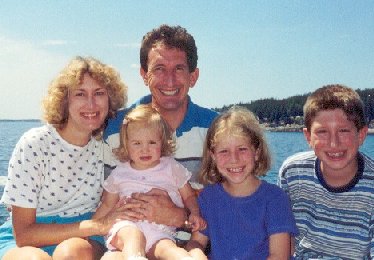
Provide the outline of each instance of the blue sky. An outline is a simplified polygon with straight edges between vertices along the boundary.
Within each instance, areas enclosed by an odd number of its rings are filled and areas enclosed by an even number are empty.
[[[129,87],[129,103],[150,91],[143,84],[139,74],[139,47],[143,34],[164,23],[183,26],[193,35],[197,44],[199,57],[200,78],[190,94],[195,102],[208,107],[220,107],[224,105],[272,97],[281,98],[308,93],[325,84],[340,83],[356,89],[374,88],[374,1],[368,0],[303,0],[284,1],[278,0],[232,0],[178,1],[156,0],[133,1],[119,0],[93,1],[53,0],[37,1],[3,0],[0,9],[0,76],[1,80],[0,119],[18,119],[41,118],[40,103],[49,83],[73,56],[79,55],[95,57],[119,70],[124,81]]]

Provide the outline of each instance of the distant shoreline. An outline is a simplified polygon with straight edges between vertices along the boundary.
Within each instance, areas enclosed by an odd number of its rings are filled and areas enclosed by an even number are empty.
[[[0,119],[0,123],[1,121],[6,122],[41,122],[41,120],[39,119]]]
[[[266,131],[273,132],[302,132],[302,130],[304,126],[302,125],[293,124],[289,125],[281,126],[270,126],[267,124],[262,124],[262,125]],[[0,119],[0,122],[43,122],[39,119]],[[367,134],[372,135],[374,134],[374,128],[370,127]]]
[[[304,126],[302,125],[294,125],[278,126],[272,127],[263,125],[263,126],[266,131],[273,132],[302,132],[302,130]],[[368,135],[374,135],[374,128],[369,128],[368,131]]]

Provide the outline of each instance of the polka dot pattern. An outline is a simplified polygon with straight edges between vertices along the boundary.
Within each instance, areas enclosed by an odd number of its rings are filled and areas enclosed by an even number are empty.
[[[104,166],[103,161],[103,142],[92,138],[86,146],[82,147],[75,146],[68,143],[60,137],[56,130],[51,125],[46,125],[41,127],[32,129],[27,132],[21,137],[14,150],[8,168],[8,181],[4,189],[4,193],[2,199],[3,203],[29,208],[36,208],[38,216],[60,215],[61,216],[74,216],[94,210],[99,202],[102,190],[101,185],[103,181]]]

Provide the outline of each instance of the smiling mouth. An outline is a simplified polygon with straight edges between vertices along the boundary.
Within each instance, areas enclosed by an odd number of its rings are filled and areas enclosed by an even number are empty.
[[[338,152],[332,153],[334,152],[328,152],[327,155],[332,158],[336,158],[335,159],[343,157],[344,153],[345,152]]]
[[[174,89],[176,90],[160,90],[161,93],[166,96],[173,96],[178,94],[179,93],[179,89]]]
[[[98,116],[100,114],[97,112],[88,112],[84,113],[81,113],[82,116],[87,118],[91,119]]]
[[[237,167],[235,168],[227,168],[227,171],[231,173],[239,173],[243,171],[244,167]]]

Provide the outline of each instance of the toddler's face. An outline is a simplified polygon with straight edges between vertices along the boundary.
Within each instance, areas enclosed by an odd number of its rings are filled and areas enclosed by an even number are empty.
[[[126,144],[130,159],[131,166],[136,169],[141,170],[151,168],[157,165],[160,161],[162,143],[161,142],[161,136],[159,132],[156,128],[148,127],[138,124],[130,124],[127,130],[128,140]]]

